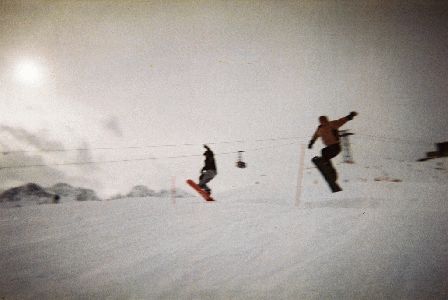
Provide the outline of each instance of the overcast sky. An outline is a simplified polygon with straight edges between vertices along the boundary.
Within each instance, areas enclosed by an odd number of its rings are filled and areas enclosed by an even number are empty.
[[[218,154],[248,149],[247,156],[253,159],[251,170],[235,180],[234,155],[217,156],[222,189],[233,187],[253,176],[263,176],[273,165],[292,169],[291,174],[296,174],[299,146],[282,146],[286,141],[257,144],[254,140],[301,136],[306,143],[316,128],[319,114],[338,119],[355,109],[361,115],[346,126],[357,134],[352,139],[359,158],[365,155],[393,156],[399,159],[417,159],[432,149],[434,143],[447,140],[448,50],[448,5],[442,1],[2,1],[0,5],[0,100],[2,104],[0,116],[0,151],[81,148],[87,150],[62,152],[19,152],[0,155],[1,166],[45,164],[49,167],[0,170],[1,186],[6,187],[33,181],[45,185],[63,181],[95,188],[106,194],[121,191],[135,184],[169,188],[174,176],[180,186],[185,178],[197,176],[202,164],[202,143],[216,143],[214,149]],[[199,157],[73,166],[53,166],[58,163],[194,155]],[[150,145],[181,145],[187,143],[193,146],[128,149],[122,147],[142,147]],[[421,143],[395,143],[393,139],[417,141]],[[272,147],[250,153],[250,148]],[[223,143],[242,139],[245,143]],[[315,156],[321,146],[316,144]],[[105,147],[121,149],[98,150]]]

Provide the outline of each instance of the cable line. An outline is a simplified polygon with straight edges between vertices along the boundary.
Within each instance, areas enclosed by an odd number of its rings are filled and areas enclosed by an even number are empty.
[[[419,144],[432,145],[433,143],[426,142],[422,141],[413,140],[396,138],[385,137],[372,135],[366,134],[356,134],[356,135],[361,137],[362,138],[367,138],[381,141],[386,142],[396,143],[409,144]]]
[[[115,147],[104,147],[82,148],[56,149],[46,149],[24,150],[6,150],[0,152],[5,155],[9,154],[22,153],[49,152],[59,152],[82,151],[110,150],[113,150],[142,149],[157,148],[171,147],[194,146],[200,146],[204,144],[212,145],[225,144],[245,143],[252,142],[280,141],[283,140],[295,140],[304,139],[304,137],[284,137],[280,138],[270,138],[266,139],[246,140],[239,140],[227,141],[213,142],[197,144],[188,143],[180,144],[161,144],[157,145],[137,146]]]
[[[118,163],[125,162],[145,161],[165,159],[174,159],[185,158],[198,157],[202,157],[202,154],[194,154],[192,155],[184,155],[161,157],[152,157],[129,159],[113,160],[95,161],[73,162],[58,163],[40,164],[27,165],[9,166],[0,167],[0,170],[7,169],[20,169],[38,167],[63,166],[83,165],[98,164]],[[297,143],[291,143],[275,146],[258,147],[258,148],[249,149],[246,151],[257,151],[270,148],[275,148],[287,146],[292,145]],[[215,155],[225,155],[238,153],[238,151],[233,151],[229,152],[215,153]]]

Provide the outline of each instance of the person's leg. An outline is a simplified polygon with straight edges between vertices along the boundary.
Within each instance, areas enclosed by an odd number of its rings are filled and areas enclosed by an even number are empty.
[[[331,159],[338,155],[341,151],[341,148],[339,144],[335,144],[329,146],[322,149],[322,158],[325,160],[329,167],[331,171],[331,177],[335,182],[337,179],[337,173],[333,165],[332,164]]]
[[[207,184],[209,182],[215,177],[216,173],[215,171],[211,170],[206,170],[205,172],[201,174],[199,183],[198,185],[203,189],[208,192],[210,192],[211,191]]]
[[[322,149],[322,157],[325,159],[329,161],[336,156],[341,152],[341,149],[340,144],[335,144],[326,147]]]

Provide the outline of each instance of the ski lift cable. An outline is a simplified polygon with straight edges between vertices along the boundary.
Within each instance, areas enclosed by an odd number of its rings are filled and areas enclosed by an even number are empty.
[[[204,143],[198,144],[188,143],[182,144],[161,144],[157,145],[137,146],[115,147],[104,147],[82,148],[56,149],[44,149],[22,150],[8,150],[0,151],[3,155],[18,153],[53,152],[60,152],[83,151],[110,150],[120,150],[141,149],[158,148],[171,147],[194,146],[198,146],[204,144]],[[306,139],[303,137],[285,137],[281,138],[270,138],[266,139],[246,140],[223,141],[215,142],[211,142],[205,143],[209,145],[230,144],[256,142],[278,141],[285,140],[299,140]]]
[[[80,151],[123,150],[142,149],[159,148],[170,148],[188,146],[198,146],[204,144],[188,143],[184,143],[182,144],[160,144],[141,146],[110,147],[94,147],[59,149],[44,149],[22,150],[8,150],[0,151],[1,154],[27,153],[44,152],[48,153],[53,152],[63,152]],[[285,140],[299,140],[305,143],[310,137],[280,137],[278,138],[272,138],[248,140],[243,140],[221,141],[215,142],[211,141],[205,144],[211,145],[228,144],[240,144],[252,142],[273,142]],[[367,138],[386,142],[408,144],[408,143],[413,144],[419,143],[418,144],[432,145],[432,143],[421,141],[388,137],[382,136],[373,135],[369,134],[357,133],[356,135],[363,139]]]
[[[130,159],[112,160],[94,161],[72,162],[55,163],[41,164],[23,165],[13,166],[6,166],[0,167],[0,170],[13,169],[20,169],[37,167],[64,166],[88,165],[97,164],[120,163],[125,162],[145,161],[167,159],[175,159],[197,157],[201,157],[203,154],[195,154],[193,155],[184,155],[161,157],[147,157]],[[248,151],[259,151],[265,149],[282,147],[297,144],[296,143],[290,143],[281,145],[273,146],[261,147],[245,150]],[[233,151],[229,152],[215,153],[215,155],[226,155],[238,153],[238,151]]]
[[[411,144],[419,144],[432,145],[433,143],[415,140],[404,139],[387,137],[382,136],[378,136],[367,134],[358,134],[356,135],[362,138],[367,138],[381,141],[386,142],[396,143]]]

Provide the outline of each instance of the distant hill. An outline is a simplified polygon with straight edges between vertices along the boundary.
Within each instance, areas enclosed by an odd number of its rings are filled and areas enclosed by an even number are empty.
[[[42,187],[34,183],[29,183],[22,186],[11,188],[0,193],[0,207],[17,207],[41,204],[54,204],[62,202],[79,201],[97,201],[101,200],[93,190],[78,187],[74,187],[65,183],[59,183],[47,188]]]
[[[40,186],[34,183],[29,183],[22,186],[12,188],[5,191],[0,194],[0,207],[12,207],[32,205],[39,204],[56,203],[59,201],[59,197],[57,194],[49,192]]]
[[[0,191],[0,208],[18,207],[41,204],[52,204],[77,201],[101,201],[94,190],[72,186],[66,183],[58,183],[49,187],[42,187],[34,183],[29,183],[22,186],[11,188],[4,191]],[[172,194],[170,190],[163,189],[159,191],[153,190],[143,185],[136,185],[126,195],[118,194],[110,198],[110,200],[117,199],[143,197],[159,197],[161,198],[170,197]],[[191,194],[183,190],[177,189],[175,193],[175,198],[191,197]]]
[[[171,196],[171,192],[170,190],[162,189],[158,191],[153,190],[144,185],[137,185],[132,188],[129,193],[125,194],[126,195],[119,194],[115,195],[110,198],[110,200],[113,200],[127,198],[150,197],[160,197],[162,198]],[[184,190],[176,189],[175,193],[175,197],[178,198],[191,197],[192,195]]]
[[[156,195],[156,192],[153,190],[143,185],[136,185],[138,186],[134,186],[131,190],[126,196],[127,197],[151,197]]]
[[[60,196],[61,198],[61,202],[72,201],[99,201],[101,200],[96,194],[94,190],[78,187],[74,187],[68,184],[64,183],[58,183],[46,189],[49,191]]]

